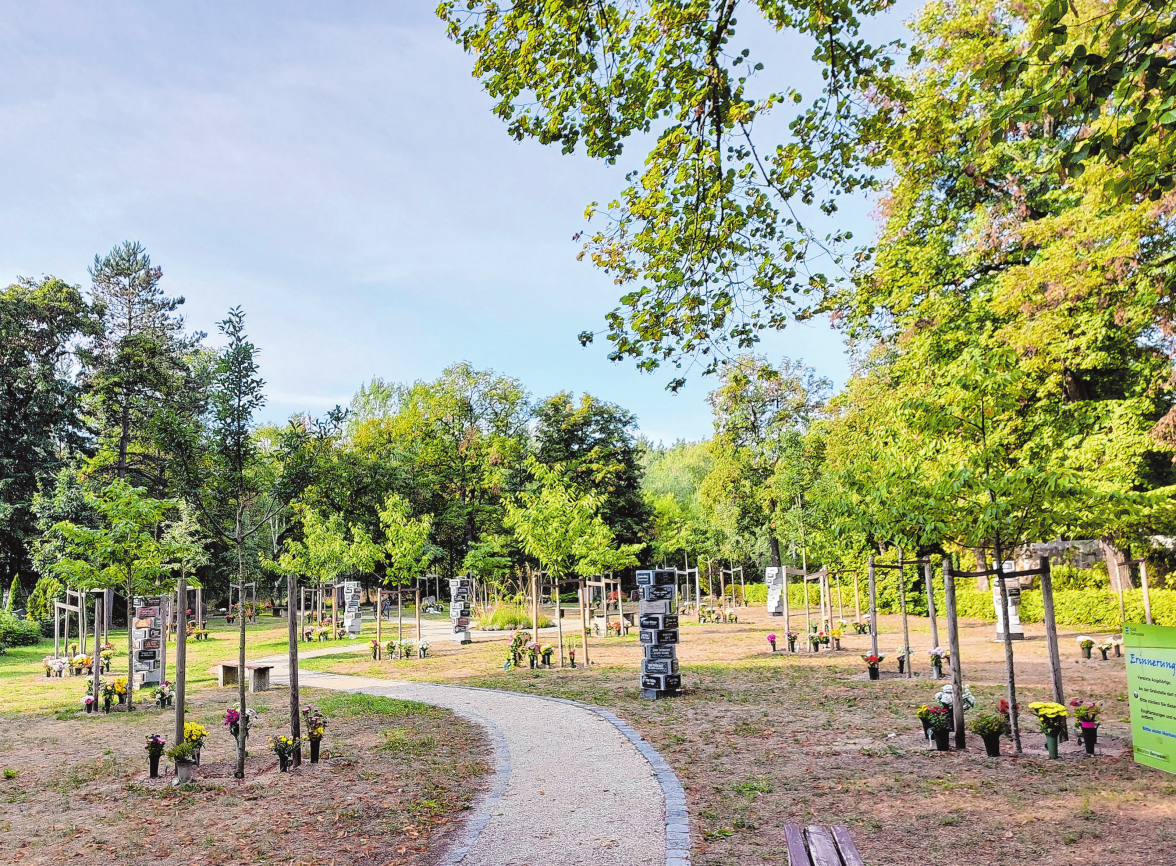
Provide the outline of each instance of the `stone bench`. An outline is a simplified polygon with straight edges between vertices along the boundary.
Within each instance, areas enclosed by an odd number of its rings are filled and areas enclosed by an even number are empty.
[[[248,674],[248,690],[253,693],[270,690],[270,672],[274,666],[270,665],[246,662],[245,667]],[[227,661],[216,664],[219,687],[233,686],[238,684],[238,673],[239,663],[234,661]]]
[[[789,866],[864,866],[864,862],[858,852],[846,827],[842,826],[825,827],[820,825],[810,825],[802,830],[798,824],[785,824],[785,833],[789,858]]]

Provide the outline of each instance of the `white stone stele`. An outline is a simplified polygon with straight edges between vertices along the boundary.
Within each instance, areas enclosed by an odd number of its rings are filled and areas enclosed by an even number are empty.
[[[767,611],[770,616],[784,616],[784,575],[782,569],[775,567],[766,567],[765,572],[765,582],[768,588],[767,595]]]
[[[1019,608],[1021,599],[1019,578],[1004,578],[1008,599],[1008,623],[1011,640],[1024,640],[1024,635],[1023,627],[1019,618]],[[994,611],[997,618],[995,641],[1003,642],[1005,637],[1005,617],[1001,609],[1000,598],[1000,589],[997,580],[993,578],[991,587],[993,597]],[[1003,564],[1006,571],[1014,570],[1014,563],[1010,561]]]
[[[360,611],[360,583],[356,581],[344,581],[341,585],[343,590],[344,606],[343,623],[349,634],[357,635],[361,634],[362,622]]]
[[[451,598],[450,613],[452,629],[451,639],[454,644],[466,644],[471,642],[470,629],[472,592],[473,582],[471,577],[450,579]]]

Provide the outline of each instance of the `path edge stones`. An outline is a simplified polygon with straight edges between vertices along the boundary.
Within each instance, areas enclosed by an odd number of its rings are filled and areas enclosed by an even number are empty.
[[[691,841],[689,823],[689,811],[684,789],[671,767],[654,747],[650,744],[629,724],[608,710],[571,699],[481,687],[439,683],[429,683],[447,688],[461,689],[527,697],[573,706],[591,712],[611,724],[632,743],[639,753],[647,760],[654,772],[663,794],[665,819],[665,866],[689,866]],[[501,735],[495,725],[495,734]],[[404,681],[420,683],[429,681]]]

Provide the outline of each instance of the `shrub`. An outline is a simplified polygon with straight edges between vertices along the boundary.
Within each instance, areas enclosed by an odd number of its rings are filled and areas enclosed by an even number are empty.
[[[41,629],[38,622],[18,619],[12,614],[5,611],[0,611],[0,643],[10,646],[27,646],[36,645],[41,640]]]
[[[970,721],[969,726],[973,733],[981,736],[1005,733],[1006,721],[1004,716],[988,711],[981,711]]]
[[[531,627],[531,611],[519,605],[502,604],[488,611],[478,618],[478,627],[483,630],[511,630]],[[539,628],[553,626],[553,621],[541,613],[539,617]]]

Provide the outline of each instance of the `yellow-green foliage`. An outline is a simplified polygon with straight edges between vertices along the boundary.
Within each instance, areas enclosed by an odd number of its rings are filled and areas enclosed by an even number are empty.
[[[521,606],[511,605],[499,605],[489,611],[478,619],[479,628],[486,630],[510,630],[522,628],[531,628],[532,624],[530,610]],[[540,613],[539,620],[539,627],[544,628],[549,627],[555,624],[547,617]]]

